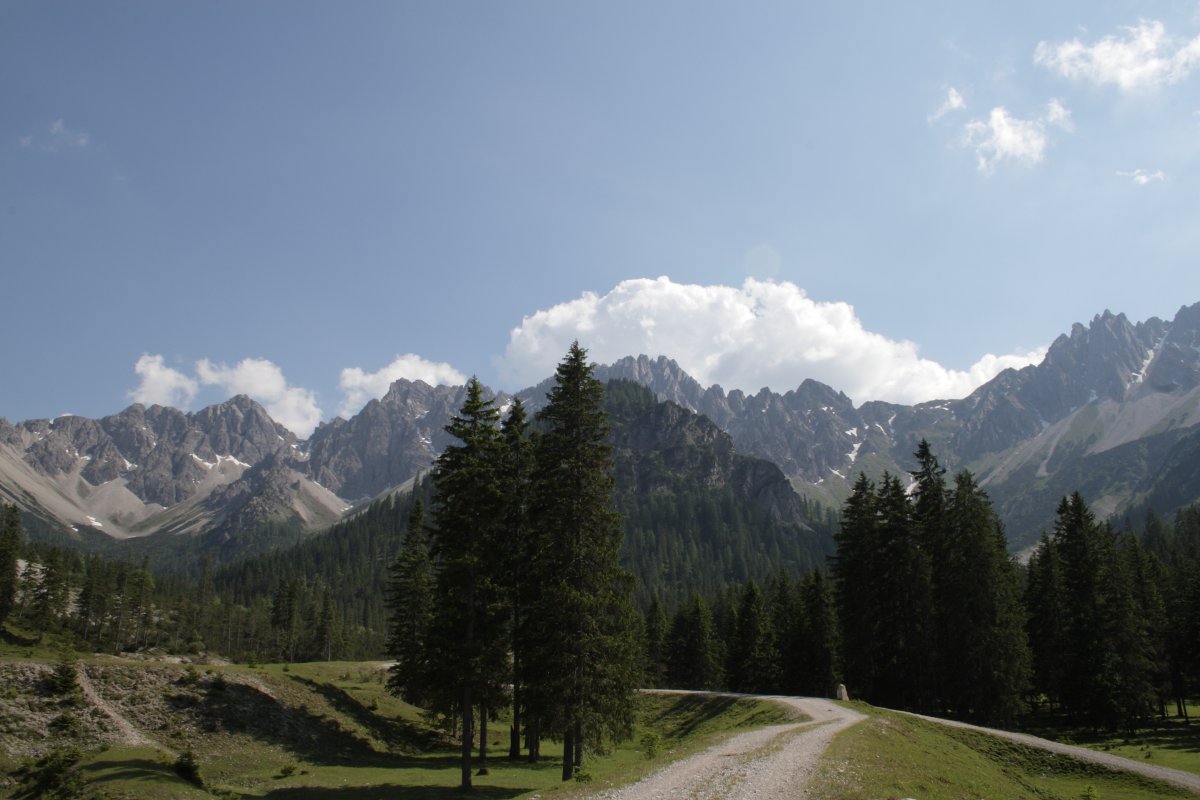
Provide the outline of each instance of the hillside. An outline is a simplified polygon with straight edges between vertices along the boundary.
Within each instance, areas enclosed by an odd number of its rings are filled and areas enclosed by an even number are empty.
[[[6,687],[0,696],[0,797],[46,797],[53,789],[52,777],[76,779],[69,797],[108,798],[298,797],[389,796],[410,797],[453,796],[458,775],[451,742],[415,710],[383,692],[384,664],[333,662],[286,666],[242,667],[220,664],[188,664],[96,658],[80,665],[76,695],[56,694],[49,679],[58,665],[52,660],[0,658],[0,678]],[[780,722],[788,715],[762,702],[683,697],[641,699],[634,737],[604,757],[592,758],[589,775],[600,782],[623,782],[706,745],[729,730]],[[553,754],[534,765],[493,758],[479,788],[488,797],[513,797],[553,788],[558,782]],[[40,789],[18,771],[21,764],[32,765],[41,758]],[[184,759],[194,764],[203,789],[185,778]]]

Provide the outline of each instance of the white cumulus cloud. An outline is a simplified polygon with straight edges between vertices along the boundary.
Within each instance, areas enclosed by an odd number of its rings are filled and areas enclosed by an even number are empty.
[[[247,358],[232,367],[202,359],[195,364],[200,383],[220,387],[232,395],[245,394],[262,404],[271,417],[302,438],[307,438],[321,420],[321,412],[313,392],[302,388],[289,386],[281,369],[269,360],[258,358]]]
[[[874,399],[905,403],[964,396],[1008,366],[1017,368],[1040,361],[1045,351],[985,356],[965,371],[952,370],[919,355],[915,343],[890,339],[865,329],[848,303],[814,301],[793,283],[747,279],[741,287],[681,284],[662,278],[626,280],[606,294],[584,293],[581,297],[529,315],[511,333],[506,351],[495,363],[504,380],[515,387],[533,384],[551,374],[572,341],[578,339],[595,362],[611,362],[627,355],[669,356],[702,384],[753,392],[765,386],[785,392],[810,377],[846,392],[858,403]]]
[[[986,121],[977,119],[967,123],[964,128],[964,145],[975,148],[979,170],[987,174],[993,172],[997,163],[1003,161],[1012,161],[1031,166],[1043,161],[1049,141],[1046,127],[1054,126],[1068,132],[1072,130],[1071,112],[1057,99],[1052,99],[1041,116],[1030,119],[1015,118],[1003,106],[993,107]]]
[[[1069,79],[1088,81],[1098,85],[1114,84],[1125,92],[1156,88],[1181,82],[1200,64],[1200,35],[1183,43],[1168,35],[1162,22],[1142,20],[1138,24],[1125,27],[1121,36],[1108,35],[1090,46],[1077,39],[1058,43],[1040,42],[1035,51],[1034,61]]]
[[[954,87],[950,87],[948,91],[945,99],[941,105],[927,120],[931,123],[938,120],[947,114],[953,111],[966,109],[965,97]]]
[[[432,386],[443,385],[460,385],[466,383],[466,376],[447,363],[430,361],[411,353],[395,356],[393,362],[370,374],[357,367],[344,368],[341,372],[339,384],[345,395],[339,414],[347,418],[358,412],[369,400],[381,398],[395,380],[403,378],[413,381],[420,380]]]
[[[1161,181],[1165,180],[1165,173],[1160,169],[1152,172],[1140,168],[1132,171],[1119,171],[1115,174],[1122,177],[1129,177],[1133,183],[1140,186],[1144,186],[1154,181]]]
[[[129,398],[134,402],[149,406],[155,404],[164,406],[185,407],[190,403],[199,388],[197,381],[183,373],[165,365],[163,356],[144,354],[135,363],[134,370],[140,379],[137,387],[128,393]]]

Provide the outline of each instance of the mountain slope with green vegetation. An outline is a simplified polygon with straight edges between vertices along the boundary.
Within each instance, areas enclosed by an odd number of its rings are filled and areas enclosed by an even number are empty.
[[[64,796],[73,798],[318,797],[455,797],[458,777],[454,746],[416,710],[388,694],[384,689],[385,665],[377,662],[331,662],[252,668],[221,664],[189,664],[96,658],[79,663],[74,681],[61,681],[62,660],[44,649],[0,647],[0,720],[0,798]],[[639,697],[634,737],[592,760],[586,776],[594,786],[627,781],[666,762],[691,753],[730,731],[783,721],[787,712],[768,702],[725,698]],[[478,777],[477,796],[504,798],[551,791],[558,797],[571,796],[573,786],[558,790],[558,758],[551,747],[539,763],[490,758],[487,776]]]

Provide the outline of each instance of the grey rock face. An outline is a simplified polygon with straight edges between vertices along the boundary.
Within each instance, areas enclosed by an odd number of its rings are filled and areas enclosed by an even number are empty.
[[[418,473],[429,469],[437,456],[453,439],[443,430],[461,405],[464,395],[464,387],[432,387],[420,381],[413,382],[403,379],[393,383],[386,395],[381,400],[372,400],[350,420],[335,419],[333,423],[319,427],[308,442],[309,472],[317,482],[344,498],[355,499],[370,497],[403,483]],[[500,407],[508,398],[501,396],[495,399]]]

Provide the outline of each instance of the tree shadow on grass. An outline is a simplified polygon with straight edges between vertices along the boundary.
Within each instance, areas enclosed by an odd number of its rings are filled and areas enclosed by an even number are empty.
[[[230,682],[221,691],[210,691],[202,698],[180,696],[174,702],[200,712],[211,729],[249,736],[259,741],[278,746],[310,763],[333,766],[372,766],[390,768],[417,766],[428,768],[456,768],[459,759],[449,749],[424,757],[402,756],[380,752],[358,734],[342,726],[338,719],[315,713],[304,707],[287,706],[266,695],[258,688],[252,685]]]
[[[1119,732],[1089,729],[1068,725],[1053,719],[1035,718],[1022,726],[1020,730],[1055,741],[1064,741],[1095,749],[1107,750],[1117,746],[1138,746],[1152,750],[1158,749],[1189,753],[1200,753],[1200,725],[1195,720],[1187,721],[1177,718],[1160,719],[1138,729],[1132,734],[1124,734]]]
[[[647,720],[652,726],[661,728],[666,736],[673,738],[685,738],[691,735],[701,726],[725,713],[737,702],[738,698],[695,695],[678,695],[668,707]]]
[[[12,631],[0,623],[0,642],[13,646],[24,647],[32,647],[40,643],[40,637],[26,637]]]
[[[302,677],[292,675],[291,679],[303,685],[311,691],[324,697],[335,709],[351,718],[369,732],[374,737],[392,747],[430,751],[443,743],[437,734],[404,720],[390,719],[379,715],[364,706],[349,693],[333,685],[321,683]]]
[[[162,761],[148,758],[132,758],[119,761],[99,761],[81,766],[79,771],[89,787],[101,787],[112,782],[153,784],[160,785],[165,782],[180,781],[172,767]]]

